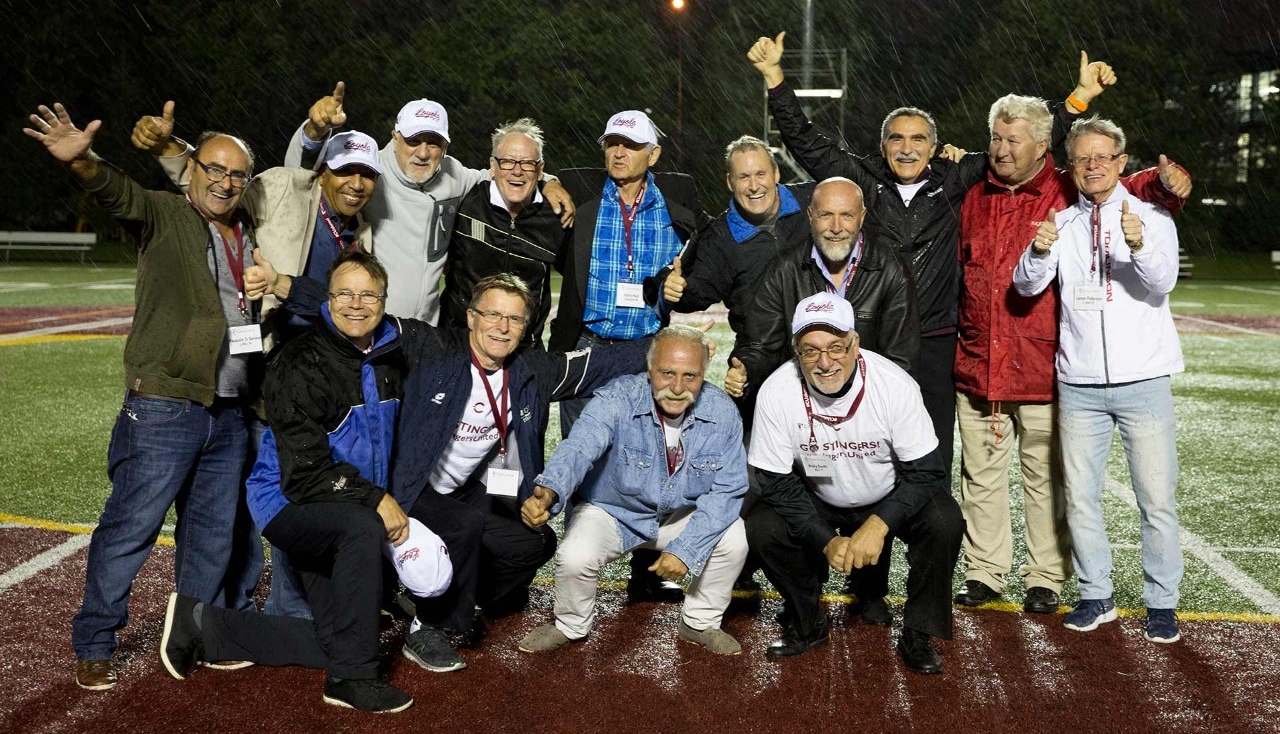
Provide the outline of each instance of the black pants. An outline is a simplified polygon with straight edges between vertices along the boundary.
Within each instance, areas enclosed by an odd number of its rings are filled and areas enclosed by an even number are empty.
[[[904,627],[945,639],[951,638],[951,586],[964,526],[960,508],[950,493],[939,493],[897,529],[896,536],[907,544],[907,560],[910,568],[907,580],[907,598],[904,611]],[[822,548],[806,545],[790,534],[786,523],[767,502],[758,502],[745,521],[749,546],[755,550],[767,578],[780,593],[786,603],[787,621],[804,638],[813,635],[824,615],[820,599],[821,590],[828,577],[829,567]],[[838,509],[809,494],[817,513],[833,527],[839,527],[844,535],[851,535],[867,518],[871,508]]]
[[[471,632],[476,605],[487,611],[496,609],[508,610],[516,599],[523,597],[537,572],[556,552],[556,535],[548,525],[534,531],[522,523],[514,499],[487,496],[483,484],[473,483],[449,495],[440,494],[430,487],[426,487],[409,513],[441,537],[448,549],[453,566],[453,581],[444,595],[429,599],[411,596],[422,624],[465,632]]]
[[[386,529],[375,509],[349,503],[313,503],[304,505],[287,504],[262,532],[275,546],[284,549],[300,579],[315,619],[311,620],[234,610],[205,605],[202,619],[205,653],[207,660],[248,660],[265,665],[299,665],[326,669],[331,676],[348,679],[371,679],[377,676],[379,648],[379,606],[382,584],[382,546],[386,539]]]
[[[939,442],[940,457],[950,486],[953,458],[954,427],[956,418],[955,385],[953,373],[958,336],[956,331],[921,338],[919,356],[912,375],[921,389],[922,396],[926,410],[929,415]]]

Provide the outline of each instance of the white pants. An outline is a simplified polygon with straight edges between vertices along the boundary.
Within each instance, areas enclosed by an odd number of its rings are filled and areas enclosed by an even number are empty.
[[[556,555],[555,572],[555,626],[571,640],[585,638],[594,626],[598,574],[601,567],[625,555],[616,520],[604,510],[588,502],[574,508],[571,521]],[[700,575],[693,578],[686,593],[682,617],[688,627],[697,630],[719,627],[732,595],[733,585],[745,562],[747,545],[743,521],[737,518],[720,539]],[[676,514],[660,525],[657,539],[637,547],[661,551],[683,531],[692,515],[691,511]]]

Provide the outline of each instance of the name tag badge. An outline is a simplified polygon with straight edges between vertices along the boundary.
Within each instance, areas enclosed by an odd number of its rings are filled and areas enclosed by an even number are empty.
[[[1093,311],[1102,311],[1105,303],[1105,290],[1103,286],[1096,284],[1082,284],[1075,285],[1074,293],[1073,306],[1076,310]]]
[[[488,495],[516,498],[518,493],[519,483],[519,470],[488,467],[486,477],[486,490]]]
[[[646,305],[644,301],[643,290],[643,285],[636,283],[619,282],[617,285],[617,295],[616,306],[622,308],[644,308]]]
[[[229,336],[230,354],[234,355],[250,353],[262,353],[262,341],[261,328],[259,324],[248,324],[250,325],[233,326],[229,328]]]
[[[834,477],[834,463],[830,457],[824,454],[805,454],[801,456],[801,462],[804,468],[806,475],[811,478],[829,478]]]

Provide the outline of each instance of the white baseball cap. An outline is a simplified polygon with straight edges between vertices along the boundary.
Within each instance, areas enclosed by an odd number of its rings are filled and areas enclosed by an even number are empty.
[[[855,318],[852,304],[847,300],[829,292],[821,292],[802,300],[795,308],[792,323],[792,334],[796,335],[808,328],[817,325],[825,325],[843,333],[853,332],[855,325]]]
[[[439,596],[448,589],[453,577],[453,566],[446,546],[441,538],[416,519],[409,517],[408,521],[409,537],[397,547],[390,540],[384,544],[384,553],[393,564],[401,581],[416,596],[427,598]]]
[[[410,138],[425,132],[432,132],[441,136],[446,142],[450,142],[448,116],[444,107],[438,103],[425,99],[421,99],[406,104],[400,111],[397,116],[395,129],[405,138]]]
[[[382,171],[378,157],[378,146],[372,137],[356,130],[333,135],[326,143],[321,158],[322,165],[332,170],[337,170],[348,166],[359,165],[370,169],[381,176]]]
[[[658,134],[657,129],[650,119],[644,112],[636,110],[627,110],[616,114],[610,119],[603,134],[598,139],[598,143],[603,144],[606,138],[612,135],[620,136],[637,143],[648,145],[658,145]]]

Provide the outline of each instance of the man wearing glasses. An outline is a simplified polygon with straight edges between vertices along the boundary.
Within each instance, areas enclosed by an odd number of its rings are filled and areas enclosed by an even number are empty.
[[[202,134],[187,168],[191,183],[187,196],[145,190],[94,154],[91,144],[102,123],[96,120],[79,130],[60,103],[52,109],[41,105],[24,132],[44,144],[48,151],[137,241],[139,261],[134,322],[124,350],[125,395],[108,450],[108,474],[113,486],[90,543],[83,602],[72,624],[72,642],[78,659],[76,682],[82,689],[107,690],[118,682],[111,662],[117,644],[116,631],[126,625],[131,585],[157,539],[170,506],[177,505],[175,577],[179,592],[208,604],[224,604],[223,579],[227,572],[249,438],[246,415],[257,381],[250,377],[261,361],[261,339],[252,297],[244,288],[244,270],[253,264],[254,230],[239,204],[253,170],[253,154],[239,138],[217,133]]]
[[[784,598],[783,636],[765,651],[773,659],[798,655],[828,642],[830,632],[819,598],[830,568],[843,574],[875,563],[889,549],[885,541],[891,535],[906,542],[909,570],[902,632],[896,646],[909,670],[920,673],[941,673],[941,661],[930,638],[951,639],[951,579],[963,531],[960,509],[950,493],[935,434],[916,383],[902,367],[871,351],[861,350],[852,304],[835,294],[823,292],[800,301],[791,322],[795,358],[775,371],[760,387],[748,460],[757,472],[762,498],[745,520],[749,545],[758,553],[767,578]]]
[[[519,276],[528,285],[535,297],[532,322],[525,329],[522,346],[540,345],[544,325],[551,308],[551,271],[572,233],[572,229],[565,229],[540,189],[539,183],[544,170],[542,129],[531,118],[522,118],[497,127],[492,136],[491,179],[477,184],[462,201],[449,247],[449,261],[442,300],[443,324],[462,329],[466,328],[468,307],[474,285],[484,277],[505,272]]]

